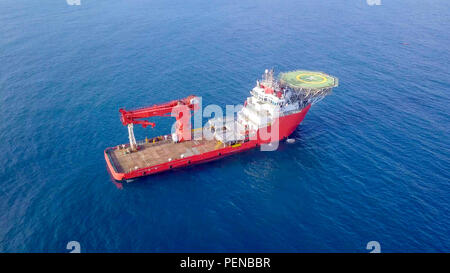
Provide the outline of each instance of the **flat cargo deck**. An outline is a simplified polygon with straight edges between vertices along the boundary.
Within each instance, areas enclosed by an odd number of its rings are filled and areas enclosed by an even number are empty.
[[[204,139],[200,140],[191,140],[178,143],[174,143],[170,140],[162,140],[155,143],[145,143],[139,145],[139,150],[128,154],[125,149],[115,149],[109,151],[111,162],[119,173],[127,173],[137,169],[153,166],[164,163],[169,162],[169,159],[174,160],[204,153],[218,149],[223,148],[223,144],[214,140],[209,140]]]

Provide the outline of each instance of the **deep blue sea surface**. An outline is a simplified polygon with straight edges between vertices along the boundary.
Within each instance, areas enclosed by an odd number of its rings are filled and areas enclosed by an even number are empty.
[[[65,0],[1,0],[0,9],[0,252],[65,252],[68,241],[79,241],[82,252],[249,252],[366,252],[367,241],[379,241],[382,252],[450,252],[450,2],[445,0],[381,0],[381,5],[368,5],[366,1],[222,0],[203,1],[81,0],[81,6],[69,6]],[[320,70],[339,77],[340,85],[333,94],[314,106],[292,136],[297,141],[293,144],[282,144],[276,152],[251,151],[219,161],[144,178],[128,184],[115,184],[107,172],[103,155],[104,148],[127,142],[127,129],[120,123],[118,109],[145,106],[195,94],[203,97],[203,104],[241,104],[264,70],[272,67],[279,71],[299,69]],[[159,119],[156,128],[135,129],[138,139],[168,133],[173,119]]]

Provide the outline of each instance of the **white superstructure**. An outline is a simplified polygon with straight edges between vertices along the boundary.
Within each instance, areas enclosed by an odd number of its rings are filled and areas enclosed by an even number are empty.
[[[294,101],[288,103],[294,91],[287,89],[281,88],[273,76],[274,70],[266,70],[261,81],[256,81],[256,86],[250,92],[251,96],[247,98],[242,109],[237,113],[237,117],[218,118],[210,119],[205,127],[212,131],[216,140],[226,143],[241,140],[248,136],[256,134],[259,129],[265,127],[270,126],[278,117],[295,113],[301,110],[299,102]]]

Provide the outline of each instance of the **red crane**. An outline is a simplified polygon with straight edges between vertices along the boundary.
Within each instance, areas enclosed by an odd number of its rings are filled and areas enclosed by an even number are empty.
[[[133,127],[134,124],[139,124],[144,128],[150,125],[154,128],[155,123],[142,119],[155,116],[166,117],[176,117],[176,133],[174,133],[172,138],[175,142],[179,142],[191,139],[190,120],[190,111],[194,111],[198,109],[198,101],[195,96],[192,95],[180,100],[174,100],[166,103],[153,105],[153,106],[128,111],[124,109],[119,109],[121,122],[126,126],[128,126],[130,145],[131,151],[136,151],[138,147],[136,141],[134,134]]]

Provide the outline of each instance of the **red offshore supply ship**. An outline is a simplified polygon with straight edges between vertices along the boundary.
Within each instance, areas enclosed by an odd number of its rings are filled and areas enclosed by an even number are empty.
[[[225,117],[216,117],[208,121],[203,128],[191,130],[191,112],[199,109],[199,101],[197,97],[193,96],[178,100],[129,111],[120,108],[121,120],[124,126],[128,126],[129,138],[130,143],[119,145],[105,149],[104,154],[107,166],[114,179],[119,180],[128,180],[169,170],[219,159],[240,152],[259,147],[269,147],[275,142],[287,139],[302,121],[312,105],[331,93],[332,89],[338,85],[338,79],[334,77],[321,72],[298,70],[279,74],[279,79],[274,79],[273,70],[266,70],[262,78],[250,92],[251,96],[247,98],[242,109],[238,111],[237,116]],[[145,119],[153,116],[176,117],[175,132],[143,141],[137,142],[134,135],[133,124],[155,127],[155,124]]]

